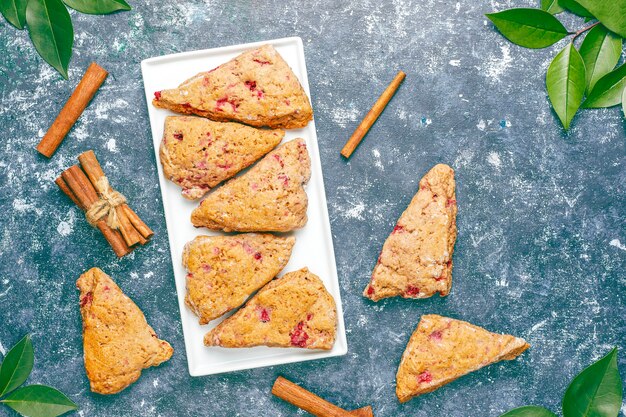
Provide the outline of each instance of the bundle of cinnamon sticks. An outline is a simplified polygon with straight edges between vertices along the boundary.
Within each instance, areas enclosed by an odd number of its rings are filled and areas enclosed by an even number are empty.
[[[64,171],[55,181],[59,188],[79,207],[86,212],[86,217],[90,224],[100,230],[117,256],[121,258],[131,252],[137,244],[145,245],[153,234],[151,230],[128,205],[123,195],[111,188],[105,175],[93,151],[89,150],[78,157],[80,164],[72,166]]]

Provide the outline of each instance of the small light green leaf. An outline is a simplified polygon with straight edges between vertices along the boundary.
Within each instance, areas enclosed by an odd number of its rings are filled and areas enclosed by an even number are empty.
[[[584,17],[593,18],[594,16],[586,9],[580,4],[579,0],[559,0],[559,3],[562,7],[575,14]]]
[[[603,24],[610,30],[625,38],[626,36],[626,0],[577,0],[579,4],[585,8]]]
[[[550,411],[545,408],[537,406],[524,406],[512,410],[506,413],[501,415],[500,417],[556,417],[556,415]]]
[[[109,14],[118,11],[124,11],[131,10],[131,6],[123,0],[63,0],[66,5],[82,13],[102,15],[103,14]]]
[[[593,89],[592,89],[583,105],[584,108],[602,108],[614,106],[620,104],[623,90],[626,85],[626,64],[624,64],[613,71],[605,75],[597,81]]]
[[[66,80],[68,77],[67,70],[71,56],[73,43],[73,28],[70,16],[66,8],[60,0],[29,0],[26,12],[26,19],[31,39],[41,57],[58,71]]]
[[[23,29],[25,22],[25,16],[26,8],[28,0],[0,0],[0,12],[6,19],[10,23],[14,26],[19,29]]]
[[[33,346],[29,335],[26,335],[7,353],[0,367],[0,397],[12,391],[25,382],[33,368],[34,358]]]
[[[586,66],[587,82],[587,94],[591,91],[599,79],[614,69],[618,62],[622,51],[622,39],[609,31],[603,25],[599,25],[589,31],[580,47],[580,53]]]
[[[547,89],[550,100],[554,109],[561,121],[565,129],[569,129],[570,123],[580,106],[584,93],[586,84],[585,69],[584,63],[581,56],[572,43],[569,43],[554,59],[547,70],[546,83]]]
[[[622,108],[625,119],[626,117],[626,88],[625,86],[622,96]]]
[[[617,348],[614,348],[610,353],[585,369],[572,381],[565,393],[562,404],[564,417],[617,417],[622,403],[622,383],[617,364]]]
[[[24,416],[29,417],[55,417],[76,409],[78,406],[62,393],[54,388],[43,385],[31,385],[19,389],[0,401]]]
[[[486,15],[506,38],[512,42],[521,46],[529,48],[544,48],[551,45],[564,38],[568,33],[565,27],[553,16],[548,12],[538,9],[518,8],[520,9],[511,9],[496,13],[492,13]]]
[[[556,14],[560,13],[564,11],[564,8],[560,6],[559,1],[560,0],[541,0],[541,8],[546,11],[552,14]]]

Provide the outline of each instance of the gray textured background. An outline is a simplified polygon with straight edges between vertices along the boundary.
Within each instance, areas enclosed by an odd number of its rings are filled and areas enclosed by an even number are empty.
[[[37,360],[30,381],[58,386],[80,405],[80,416],[301,416],[293,407],[269,396],[274,377],[282,374],[348,409],[372,403],[377,416],[496,416],[513,407],[534,403],[558,411],[565,386],[578,371],[617,345],[623,349],[626,335],[625,147],[625,123],[618,108],[582,112],[568,135],[563,132],[545,97],[544,75],[550,60],[566,41],[546,50],[530,51],[511,45],[492,29],[483,13],[512,6],[536,5],[534,1],[436,1],[432,0],[280,2],[231,1],[134,1],[134,11],[102,17],[73,14],[76,36],[68,83],[42,61],[31,46],[26,32],[18,32],[3,21],[0,25],[0,83],[2,136],[0,158],[0,352],[4,352],[26,333],[32,332]],[[193,379],[188,374],[139,62],[151,56],[296,35],[304,41],[345,311],[350,351],[346,357]],[[419,178],[437,162],[445,162],[456,168],[459,233],[454,256],[454,283],[450,296],[420,301],[390,300],[374,304],[360,296],[386,236],[416,190]],[[82,362],[81,324],[74,281],[82,271],[96,265],[109,272],[142,309],[160,336],[171,342],[177,352],[166,365],[146,371],[138,382],[119,395],[104,397],[90,393]],[[527,338],[534,347],[517,360],[492,366],[401,406],[394,397],[396,368],[409,336],[423,313],[440,313]],[[116,185],[156,233],[153,242],[120,261],[53,183],[55,177],[89,147],[94,149]],[[48,161],[33,150],[91,60],[110,70],[111,76],[55,156]],[[348,164],[339,156],[340,147],[398,69],[406,71],[407,80]],[[569,29],[582,27],[582,19],[566,18]],[[626,376],[626,352],[621,351],[620,369]],[[0,415],[14,415],[2,407]]]

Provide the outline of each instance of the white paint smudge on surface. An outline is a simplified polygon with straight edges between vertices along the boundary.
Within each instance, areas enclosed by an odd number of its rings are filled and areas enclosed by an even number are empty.
[[[345,217],[350,218],[363,220],[363,216],[362,215],[365,210],[365,206],[364,202],[360,202],[354,203],[352,207],[349,209],[345,211]]]
[[[332,113],[332,118],[336,123],[342,127],[347,127],[348,123],[356,121],[359,114],[358,110],[355,108],[336,108]]]
[[[496,152],[490,152],[487,157],[487,162],[491,165],[497,168],[500,168],[502,164],[499,154]]]
[[[619,249],[626,251],[626,245],[622,244],[619,239],[614,239],[609,242],[610,245],[618,248]]]
[[[493,81],[500,81],[500,77],[505,71],[511,67],[513,60],[510,53],[510,47],[507,43],[499,47],[503,56],[499,57],[493,56],[487,58],[487,64],[485,67],[485,72],[488,77]]]
[[[461,60],[459,59],[454,59],[449,61],[449,65],[456,67],[459,67],[461,63]]]
[[[372,153],[375,159],[374,165],[381,171],[383,171],[386,169],[385,168],[382,162],[381,157],[380,151],[378,149],[374,149],[373,148]]]
[[[112,138],[108,140],[106,144],[107,149],[111,152],[116,153],[118,152],[118,149],[116,145],[116,140],[113,138]]]

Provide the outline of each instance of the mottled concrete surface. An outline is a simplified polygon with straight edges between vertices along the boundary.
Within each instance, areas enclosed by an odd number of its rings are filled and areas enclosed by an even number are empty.
[[[493,9],[536,4],[531,1],[438,1],[434,0],[281,2],[232,1],[134,1],[134,11],[102,17],[73,14],[76,36],[68,83],[37,57],[25,33],[0,24],[0,117],[3,133],[0,156],[0,318],[0,350],[2,354],[25,333],[33,333],[37,361],[30,381],[58,386],[80,405],[80,416],[288,416],[305,414],[269,395],[271,384],[281,374],[348,408],[372,403],[377,416],[495,416],[515,406],[538,403],[558,412],[566,385],[577,372],[618,344],[623,350],[626,332],[625,123],[618,108],[584,112],[575,118],[570,134],[563,133],[546,99],[543,76],[551,58],[565,43],[534,52],[507,43],[482,16]],[[341,358],[198,378],[188,374],[140,69],[140,61],[151,56],[296,35],[304,41],[326,184],[349,341],[349,354]],[[390,300],[374,304],[360,297],[384,240],[415,191],[419,179],[434,163],[446,162],[456,169],[459,232],[454,259],[454,284],[450,296],[420,301]],[[74,281],[82,271],[96,265],[107,271],[140,306],[157,332],[177,350],[170,363],[145,372],[139,381],[119,395],[104,397],[90,393],[82,362],[81,324]],[[438,313],[527,338],[534,347],[517,360],[492,366],[401,406],[395,398],[395,371],[406,343],[422,313]],[[84,150],[94,148],[112,180],[156,233],[153,242],[119,262],[104,242],[53,184],[54,178]],[[92,59],[111,71],[110,78],[52,160],[39,156],[33,149]],[[398,68],[407,72],[407,80],[348,164],[339,156],[340,147]],[[566,19],[571,29],[581,27],[582,19]],[[626,352],[621,351],[620,369],[626,376]]]

